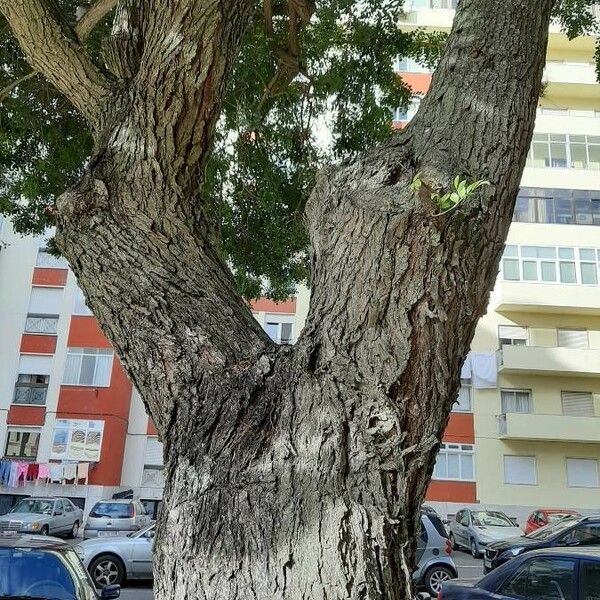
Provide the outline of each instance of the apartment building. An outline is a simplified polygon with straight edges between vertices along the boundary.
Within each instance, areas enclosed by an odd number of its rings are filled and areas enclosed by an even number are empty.
[[[96,499],[112,497],[115,493],[131,493],[145,502],[150,512],[155,514],[163,487],[162,447],[153,424],[146,414],[141,398],[129,382],[119,361],[88,307],[73,275],[64,260],[53,257],[45,249],[46,238],[22,237],[14,233],[9,221],[0,219],[0,450],[3,461],[52,466],[52,477],[26,477],[12,486],[0,485],[0,513],[6,512],[21,495],[64,495],[88,510]],[[295,297],[279,305],[264,298],[254,303],[251,310],[270,336],[280,344],[294,343],[307,311],[307,297],[304,293],[299,303]]]
[[[447,430],[427,498],[452,513],[460,503],[510,507],[519,516],[534,507],[567,507],[588,510],[600,509],[600,93],[593,62],[595,38],[589,36],[570,41],[553,25],[550,32],[543,94],[540,98],[533,141],[497,282],[486,316],[479,323],[472,345],[472,355],[496,355],[496,385],[477,386],[466,378]],[[401,26],[450,30],[457,0],[412,0],[406,4]],[[402,128],[412,117],[431,82],[431,72],[411,59],[399,59],[397,69],[415,93],[408,109],[398,109],[394,116],[395,125]]]

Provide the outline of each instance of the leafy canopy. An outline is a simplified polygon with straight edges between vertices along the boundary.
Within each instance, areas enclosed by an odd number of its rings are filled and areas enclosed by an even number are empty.
[[[284,299],[307,274],[306,235],[301,215],[318,169],[326,163],[350,157],[392,135],[391,110],[407,104],[411,93],[394,72],[395,57],[408,55],[433,66],[444,47],[445,33],[420,31],[401,31],[397,26],[404,0],[342,0],[302,1],[312,14],[292,42],[282,0],[264,0],[265,6],[257,6],[255,19],[244,40],[224,101],[213,154],[206,166],[206,175],[197,200],[208,207],[223,256],[231,266],[243,294],[249,298],[265,294]],[[32,72],[4,22],[0,21],[2,32],[0,40],[0,166],[3,184],[0,188],[0,212],[11,216],[16,229],[23,233],[40,233],[53,224],[53,206],[57,197],[77,179],[92,151],[92,142],[83,120],[63,97],[38,74],[11,88],[11,84]],[[570,37],[599,28],[590,0],[564,0],[556,11]],[[90,53],[101,63],[101,42],[110,30],[110,13],[86,42]],[[57,8],[74,25],[79,0],[57,0]]]

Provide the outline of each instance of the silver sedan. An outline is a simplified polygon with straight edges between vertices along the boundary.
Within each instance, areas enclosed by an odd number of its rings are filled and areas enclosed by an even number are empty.
[[[79,528],[83,521],[83,511],[66,498],[49,498],[31,497],[22,500],[7,514],[0,517],[0,531],[16,531],[23,533],[63,536],[74,538],[78,536]]]
[[[122,584],[128,579],[152,579],[152,557],[154,541],[155,525],[153,524],[143,529],[122,537],[98,538],[86,540],[76,546],[76,551],[97,587],[101,588],[109,585]]]

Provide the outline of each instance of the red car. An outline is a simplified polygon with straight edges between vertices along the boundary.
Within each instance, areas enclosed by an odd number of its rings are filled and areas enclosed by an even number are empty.
[[[528,534],[544,526],[554,522],[566,516],[573,516],[578,517],[582,516],[576,511],[567,509],[538,509],[529,515],[524,528],[524,533]]]

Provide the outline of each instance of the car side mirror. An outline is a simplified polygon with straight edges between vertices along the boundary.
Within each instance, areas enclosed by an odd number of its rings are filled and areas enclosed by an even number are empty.
[[[54,511],[54,515],[57,516],[61,516],[65,513],[62,510],[58,509]]]
[[[101,600],[111,600],[115,599],[120,598],[121,592],[120,585],[109,585],[101,589]]]

